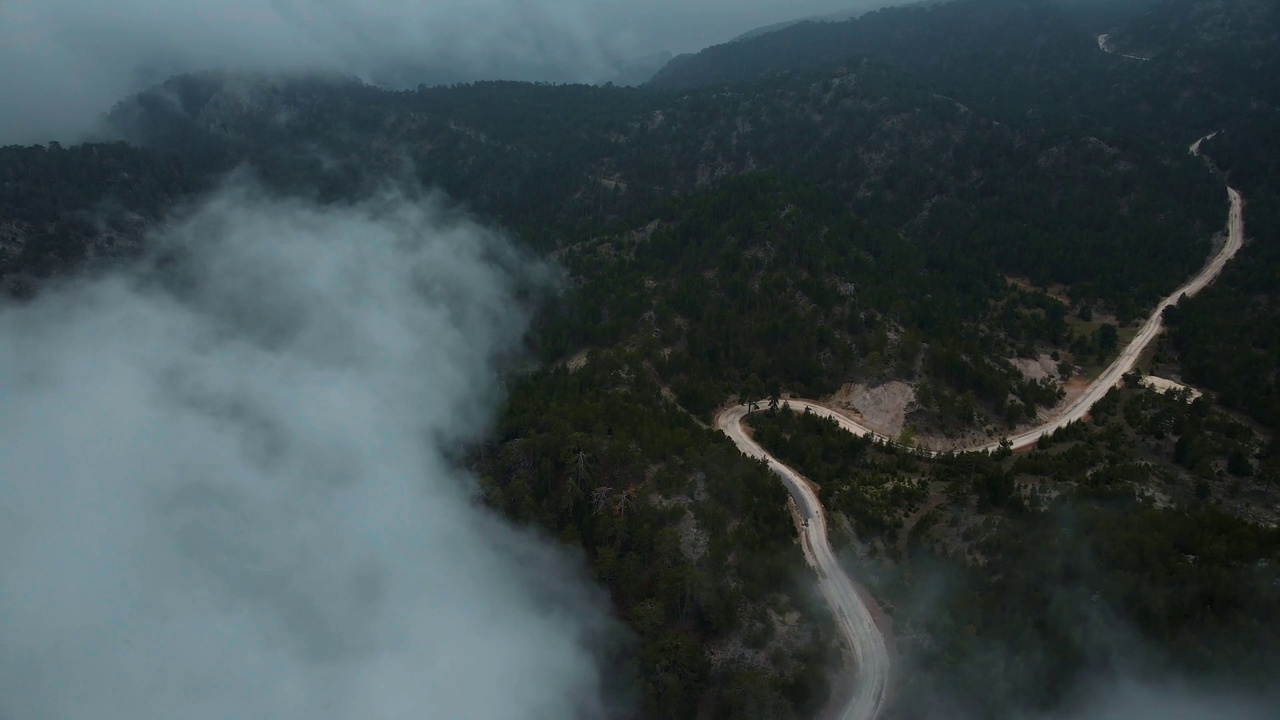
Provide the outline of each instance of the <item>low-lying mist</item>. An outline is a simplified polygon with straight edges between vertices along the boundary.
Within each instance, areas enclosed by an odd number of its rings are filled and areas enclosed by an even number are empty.
[[[1051,716],[1048,720],[1262,720],[1275,717],[1274,699],[1252,698],[1229,692],[1216,692],[1182,682],[1147,683],[1123,678],[1113,678],[1094,684],[1092,696],[1073,712]]]
[[[1154,508],[1140,495],[1112,485],[1109,492],[1067,490],[1042,510],[1015,510],[975,546],[982,562],[937,552],[919,552],[910,564],[866,563],[859,575],[900,593],[894,613],[895,633],[901,655],[899,706],[905,716],[933,720],[1259,720],[1276,717],[1280,691],[1272,681],[1278,668],[1273,628],[1278,584],[1273,573],[1274,531],[1226,518],[1208,507]]]
[[[459,718],[559,720],[608,714],[598,654],[613,632],[606,602],[569,557],[531,533],[511,527],[476,503],[474,486],[450,459],[482,434],[499,398],[496,374],[503,360],[519,353],[527,315],[519,296],[546,275],[497,233],[450,212],[439,199],[389,192],[354,206],[321,208],[298,201],[266,198],[250,184],[223,189],[153,238],[151,259],[105,277],[63,284],[27,304],[0,306],[0,713],[7,720]]]

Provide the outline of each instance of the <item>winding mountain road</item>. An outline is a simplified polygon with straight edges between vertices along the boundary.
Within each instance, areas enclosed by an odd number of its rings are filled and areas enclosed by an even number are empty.
[[[781,478],[799,507],[804,523],[802,541],[815,563],[819,578],[819,586],[849,646],[857,672],[854,691],[847,705],[839,716],[843,720],[870,720],[878,715],[884,702],[890,673],[890,662],[885,638],[848,574],[840,566],[829,544],[825,514],[814,487],[796,472],[769,454],[746,433],[742,421],[749,411],[748,407],[740,405],[726,409],[717,416],[716,423],[748,457],[766,461],[771,470]]]
[[[742,423],[752,407],[738,404],[719,412],[715,423],[746,456],[764,461],[779,476],[798,505],[805,521],[801,539],[816,565],[820,587],[849,646],[857,673],[853,695],[838,716],[842,720],[874,720],[883,708],[890,679],[890,662],[886,641],[852,579],[838,564],[828,542],[826,517],[815,488],[797,472],[776,459],[750,437]],[[1117,359],[1080,396],[1061,409],[1047,422],[1007,439],[1013,450],[1029,447],[1044,436],[1085,417],[1093,406],[1131,371],[1142,353],[1163,328],[1163,311],[1185,296],[1193,296],[1216,279],[1242,246],[1244,236],[1242,196],[1235,189],[1227,187],[1230,206],[1227,224],[1227,240],[1198,274],[1161,301]],[[834,419],[845,431],[886,441],[892,440],[846,414],[814,400],[788,399],[791,408]],[[961,451],[982,452],[999,449],[1000,441]],[[1188,148],[1191,154],[1199,157],[1200,145],[1213,134],[1198,140]]]

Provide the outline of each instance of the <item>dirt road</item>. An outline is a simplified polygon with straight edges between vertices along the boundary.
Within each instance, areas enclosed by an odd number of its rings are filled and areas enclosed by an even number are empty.
[[[1196,140],[1195,142],[1190,145],[1188,149],[1190,154],[1197,157],[1200,155],[1200,148],[1205,141],[1213,139],[1218,133],[1214,132]]]
[[[1110,46],[1109,39],[1109,34],[1103,34],[1098,36],[1097,41],[1099,49],[1109,54],[1117,54],[1121,57],[1142,61],[1148,61],[1149,58],[1132,55],[1128,54],[1118,53]]]
[[[752,458],[765,460],[773,471],[781,478],[796,502],[805,521],[803,540],[817,565],[820,590],[831,608],[853,656],[857,680],[852,697],[839,716],[843,720],[870,720],[878,715],[883,705],[889,678],[890,662],[885,639],[850,578],[839,565],[829,544],[824,510],[812,487],[794,471],[774,458],[744,432],[742,421],[748,412],[747,406],[736,406],[721,412],[716,419],[717,426],[729,436],[742,452]]]
[[[828,542],[825,513],[812,487],[799,474],[777,460],[747,435],[741,421],[750,413],[747,405],[739,405],[720,412],[715,423],[749,457],[765,460],[785,484],[807,520],[802,539],[811,550],[818,566],[820,588],[834,613],[854,659],[857,676],[856,687],[850,702],[838,716],[844,720],[873,720],[881,711],[888,685],[890,664],[885,640],[852,581],[836,561]],[[1132,370],[1140,355],[1162,330],[1162,312],[1185,296],[1193,296],[1213,281],[1244,244],[1243,201],[1237,190],[1227,187],[1230,204],[1226,242],[1198,274],[1162,301],[1116,360],[1078,397],[1048,422],[1007,439],[1015,450],[1033,445],[1043,436],[1084,418],[1093,407]],[[835,420],[843,428],[853,434],[891,440],[851,417],[814,400],[788,399],[789,406],[798,411],[807,410]],[[976,452],[996,450],[1001,444],[997,442],[963,451]],[[1201,145],[1210,135],[1193,143],[1188,150],[1198,156]]]

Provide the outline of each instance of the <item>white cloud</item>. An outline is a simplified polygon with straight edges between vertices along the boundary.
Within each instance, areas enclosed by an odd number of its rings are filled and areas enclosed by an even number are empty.
[[[559,551],[475,505],[472,484],[448,458],[480,435],[494,408],[496,358],[518,348],[526,317],[514,294],[534,273],[499,235],[446,212],[439,202],[390,194],[354,207],[321,209],[297,201],[267,200],[245,187],[222,191],[154,241],[169,259],[164,271],[121,273],[56,289],[30,304],[0,308],[0,691],[0,715],[10,720],[432,718],[498,719],[599,717],[605,705],[595,649],[610,626],[603,600]]]

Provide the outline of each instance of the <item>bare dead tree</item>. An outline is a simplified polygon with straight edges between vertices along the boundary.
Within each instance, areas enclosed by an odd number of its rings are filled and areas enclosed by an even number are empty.
[[[600,513],[608,504],[609,497],[612,491],[611,487],[599,487],[594,490],[592,494],[592,500],[594,508],[593,511],[596,514]]]
[[[632,487],[619,494],[615,509],[616,514],[620,517],[624,515],[626,511],[633,507],[635,499],[635,489]]]
[[[564,481],[564,489],[563,496],[565,509],[573,509],[586,495],[583,486],[570,477],[566,477]]]
[[[574,475],[575,481],[580,489],[585,488],[589,475],[589,458],[584,450],[579,449],[575,454],[573,460]]]

